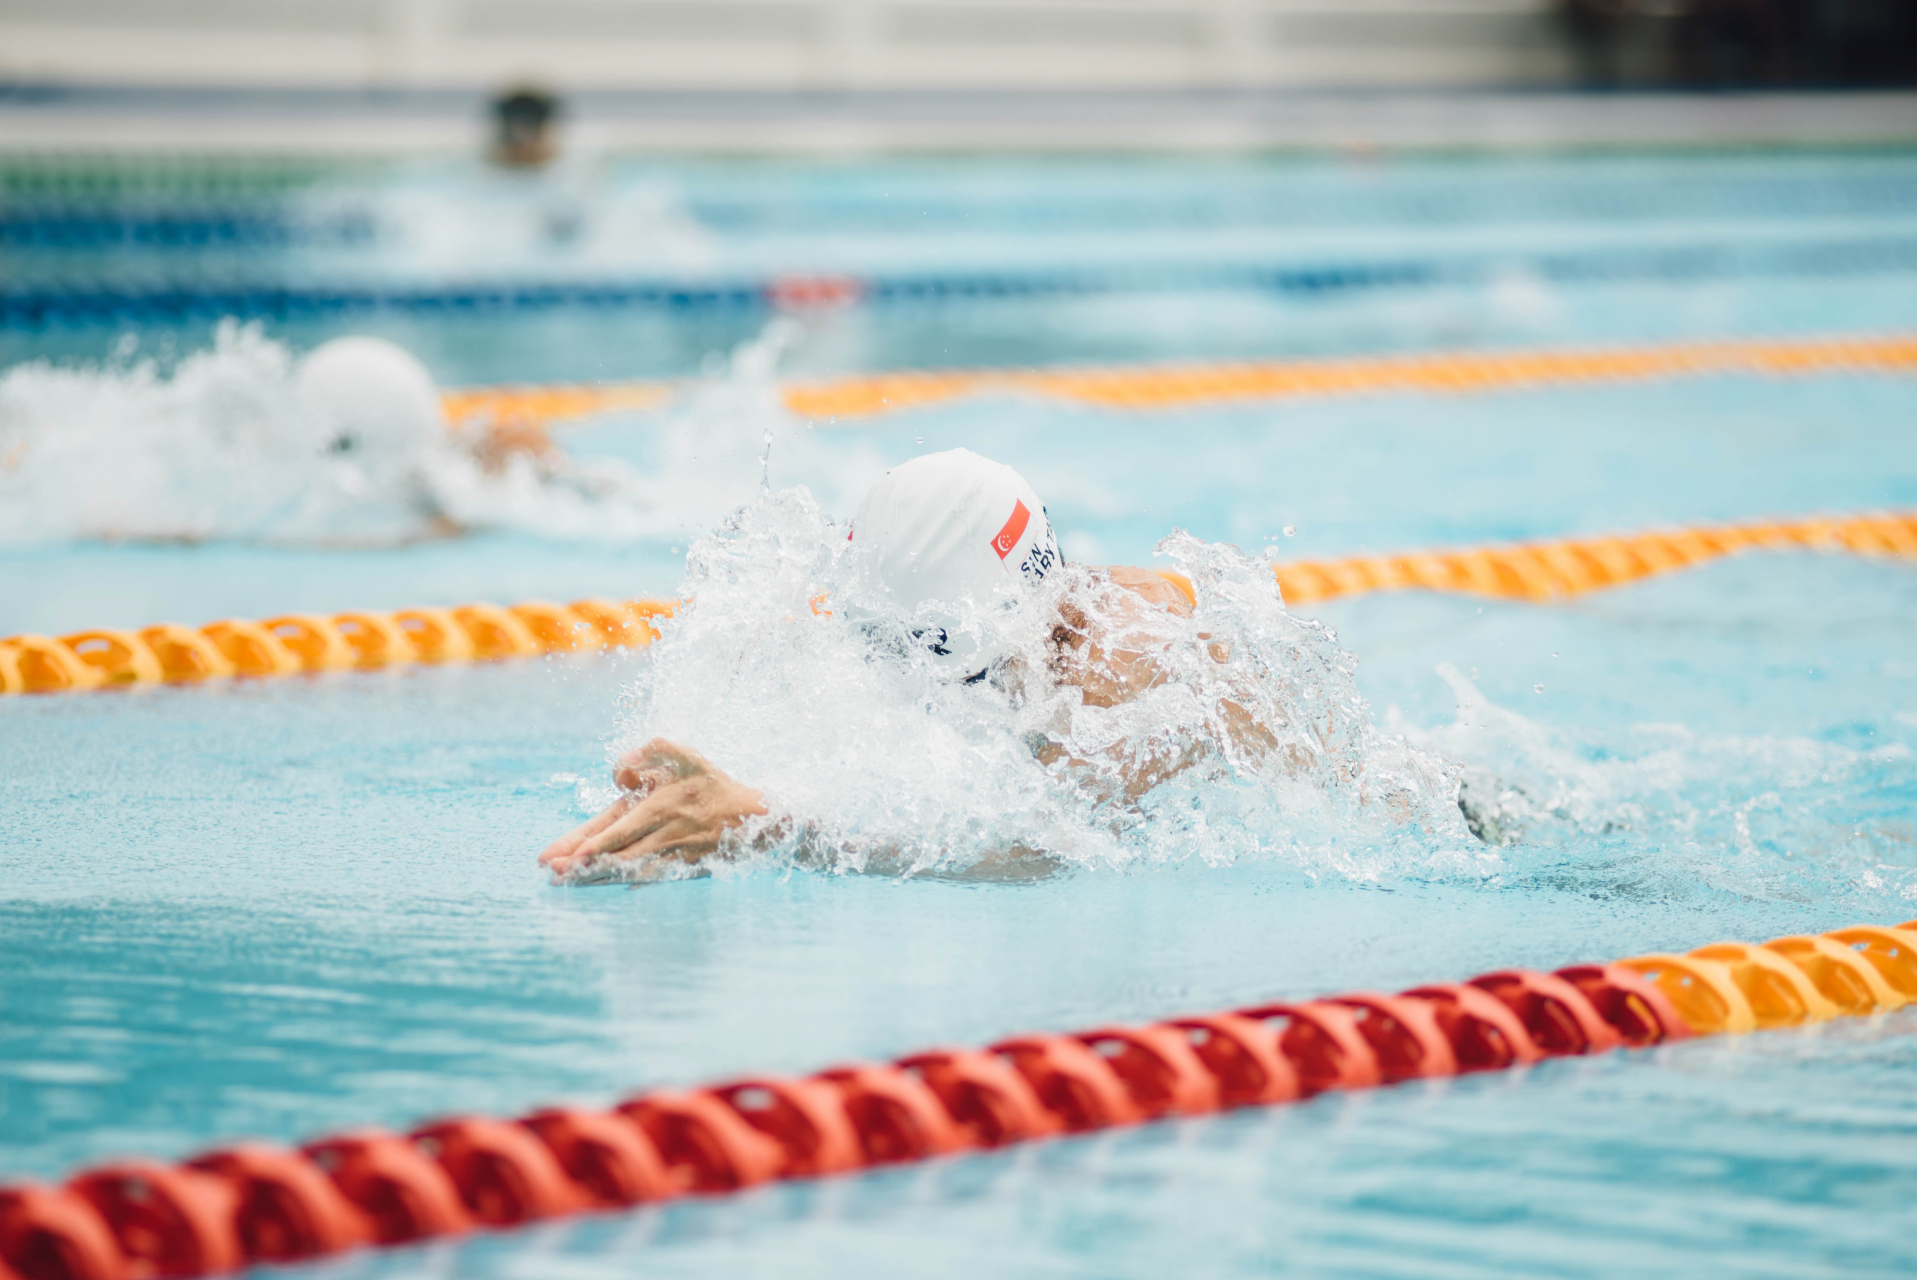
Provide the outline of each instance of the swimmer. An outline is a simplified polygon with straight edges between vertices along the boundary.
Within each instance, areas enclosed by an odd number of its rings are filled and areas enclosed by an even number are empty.
[[[301,532],[309,540],[341,541],[344,532],[358,545],[382,545],[430,537],[457,537],[477,530],[514,528],[542,536],[617,540],[657,530],[660,489],[619,458],[574,457],[554,441],[547,422],[556,410],[511,394],[443,395],[425,366],[407,350],[380,337],[350,336],[323,343],[300,362],[295,380],[302,426],[312,454]],[[449,414],[448,399],[465,405]]]
[[[407,470],[420,452],[438,441],[445,431],[438,388],[430,372],[411,352],[387,340],[363,334],[327,340],[300,360],[294,378],[295,392],[318,434],[319,452],[350,463],[383,478],[386,472]]]
[[[321,452],[384,471],[410,466],[422,452],[448,442],[449,433],[442,409],[440,389],[424,364],[407,349],[386,339],[365,335],[352,335],[326,341],[300,360],[295,377],[295,391],[320,432]],[[507,412],[455,425],[450,441],[463,446],[489,475],[504,471],[517,454],[551,470],[564,461],[542,422],[522,413]]]
[[[552,124],[558,112],[558,103],[551,95],[536,87],[519,87],[501,95],[492,102],[495,130],[490,156],[494,163],[511,168],[539,168],[549,163],[559,154]]]
[[[652,521],[653,494],[617,459],[572,459],[551,440],[537,406],[516,409],[514,396],[467,396],[458,421],[449,421],[441,390],[423,361],[395,342],[366,334],[335,337],[296,357],[256,325],[222,321],[210,350],[196,352],[163,374],[150,361],[71,370],[33,362],[0,373],[0,544],[58,538],[197,543],[223,539],[348,547],[389,546],[506,525],[571,537],[580,529],[605,538]]]
[[[1032,675],[1018,657],[994,658],[959,614],[966,601],[1011,601],[1065,566],[1044,507],[1030,486],[1011,468],[960,449],[916,458],[887,473],[866,497],[849,535],[863,553],[860,566],[895,619],[911,619],[909,635],[964,682],[1013,686]],[[559,879],[601,858],[698,862],[718,852],[729,833],[770,810],[762,792],[731,777],[689,747],[660,739],[620,758],[613,775],[621,794],[608,808],[551,844],[539,858]],[[1084,705],[1109,709],[1137,698],[1170,678],[1159,662],[1175,638],[1169,619],[1191,617],[1196,599],[1183,580],[1134,567],[1074,568],[1074,580],[1047,623],[1045,679],[1076,690]],[[1110,760],[1076,773],[1092,786],[1133,800],[1198,761],[1198,750],[1167,747],[1154,756]],[[1240,751],[1263,757],[1279,745],[1242,707],[1223,701],[1224,728]],[[1034,748],[1040,764],[1084,765],[1047,739]],[[1230,663],[1225,645],[1211,642],[1210,660]]]

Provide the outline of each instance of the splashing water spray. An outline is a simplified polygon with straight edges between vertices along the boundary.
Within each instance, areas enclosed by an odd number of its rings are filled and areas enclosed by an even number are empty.
[[[631,691],[613,754],[658,737],[685,743],[767,796],[772,813],[741,828],[726,856],[697,866],[602,859],[580,878],[642,880],[793,866],[902,875],[1020,875],[1067,870],[1264,859],[1363,879],[1494,870],[1499,860],[1467,831],[1456,806],[1456,769],[1375,728],[1355,684],[1355,662],[1320,623],[1288,614],[1264,564],[1229,547],[1175,533],[1158,550],[1192,581],[1198,602],[1191,618],[1162,617],[1162,683],[1116,708],[1085,705],[1076,687],[1056,679],[1052,629],[1062,603],[1120,626],[1118,589],[1087,567],[1068,565],[1014,608],[972,609],[960,625],[992,634],[988,650],[1006,655],[984,680],[964,681],[920,649],[887,643],[839,525],[801,488],[770,492],[737,512],[689,550],[684,610],[666,623]],[[1142,792],[1125,781],[1143,774],[1161,780]],[[612,797],[589,789],[581,800],[600,805]]]

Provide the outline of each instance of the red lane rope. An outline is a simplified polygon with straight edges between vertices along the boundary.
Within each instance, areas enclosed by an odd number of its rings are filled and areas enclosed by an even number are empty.
[[[932,1049],[885,1064],[848,1064],[801,1078],[751,1076],[697,1089],[650,1091],[606,1111],[548,1108],[515,1120],[455,1115],[401,1136],[369,1128],[321,1138],[295,1152],[262,1143],[232,1144],[176,1165],[134,1158],[81,1171],[59,1188],[25,1182],[0,1187],[0,1280],[131,1280],[215,1275],[259,1263],[283,1263],[699,1194],[724,1194],[776,1179],[821,1177],[973,1149],[1416,1079],[1506,1068],[1565,1056],[1896,1009],[1917,1001],[1917,920],[1893,928],[1867,925],[1751,946],[1734,943],[1542,972],[1510,969],[1390,995],[1358,993],[1060,1035],[1016,1035],[982,1050]]]

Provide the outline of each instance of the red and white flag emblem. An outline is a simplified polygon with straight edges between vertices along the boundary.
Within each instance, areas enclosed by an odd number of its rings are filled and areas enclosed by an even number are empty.
[[[1024,533],[1029,523],[1029,511],[1022,501],[1017,501],[1013,513],[992,541],[992,546],[1001,560],[1005,559],[1016,545]]]

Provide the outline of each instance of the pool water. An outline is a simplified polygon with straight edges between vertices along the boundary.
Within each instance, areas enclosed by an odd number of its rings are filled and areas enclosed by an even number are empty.
[[[1519,789],[1533,802],[1502,849],[1429,847],[1346,860],[1243,849],[1072,866],[1031,882],[836,874],[769,864],[644,889],[548,887],[531,859],[581,808],[655,658],[639,654],[0,702],[0,1173],[50,1177],[111,1153],[180,1156],[235,1134],[287,1141],[339,1127],[572,1099],[601,1103],[649,1086],[1295,996],[1917,917],[1917,570],[1905,562],[1752,554],[1553,607],[1403,593],[1311,606],[1351,654],[1379,729]],[[1907,1274],[1917,1262],[1906,1208],[1917,1191],[1917,1012],[1333,1098],[341,1261],[315,1273],[388,1276],[1310,1274],[1404,1275]],[[785,419],[754,377],[713,364],[690,403],[573,428],[566,447],[662,478],[663,525],[639,537],[560,537],[531,522],[466,539],[352,551],[297,544],[132,545],[47,536],[0,548],[0,633],[321,608],[674,591],[693,542],[762,489],[804,485],[840,519],[887,464],[960,443],[1018,466],[1040,491],[1074,559],[1144,563],[1168,531],[1301,557],[1814,511],[1917,506],[1916,380],[1889,376],[1721,377],[1458,396],[1391,394],[1131,414],[1001,396],[842,426]],[[710,271],[1030,270],[1070,241],[1080,263],[1319,252],[1588,251],[1635,237],[1895,240],[1914,231],[1906,155],[1232,163],[1052,172],[1012,162],[647,170]],[[1499,277],[1311,298],[1217,289],[877,304],[805,319],[781,369],[812,372],[940,362],[1055,361],[1911,328],[1916,293],[1904,271],[1554,278],[1534,261]],[[405,332],[445,381],[696,373],[769,316],[529,315],[315,317],[265,330],[294,347],[352,327]],[[227,246],[226,270],[291,280],[301,254],[330,254],[375,283],[407,279],[376,218],[362,240]],[[48,278],[210,270],[199,250],[90,248],[35,258]],[[384,209],[463,182],[457,173],[316,179],[298,200]],[[109,360],[118,324],[3,330],[6,359]],[[441,274],[558,271],[559,248],[467,257]],[[651,270],[614,237],[594,270]],[[637,339],[664,329],[683,346],[671,357]],[[204,350],[210,332],[180,327],[177,349]]]
[[[448,384],[689,375],[760,331],[774,307],[761,286],[783,278],[860,280],[867,305],[813,317],[786,370],[1157,360],[1898,328],[1910,324],[1909,277],[1917,267],[1917,159],[1907,150],[1823,152],[1213,158],[976,157],[842,161],[663,161],[584,155],[545,175],[501,174],[452,160],[368,163],[0,160],[0,366],[41,356],[98,361],[125,334],[162,359],[201,347],[220,316],[259,317],[301,349],[344,329],[385,333],[419,353]],[[575,286],[626,287],[587,302]]]

